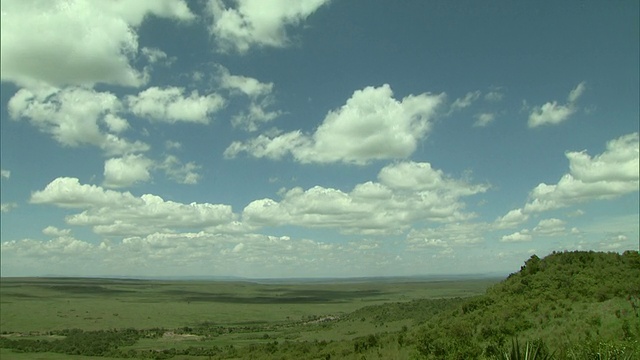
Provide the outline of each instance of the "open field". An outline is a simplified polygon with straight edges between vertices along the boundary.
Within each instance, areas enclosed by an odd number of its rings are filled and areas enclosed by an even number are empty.
[[[86,330],[118,328],[152,328],[157,327],[172,328],[195,325],[204,322],[228,326],[305,320],[311,317],[345,314],[367,305],[427,298],[465,297],[483,293],[487,287],[497,281],[492,279],[468,280],[393,282],[286,283],[266,284],[248,282],[160,281],[94,279],[31,278],[3,278],[0,284],[0,330],[7,332],[47,331],[76,328]]]
[[[56,335],[64,329],[78,329],[89,331],[132,328],[137,330],[157,329],[155,335],[139,339],[125,348],[139,351],[210,346],[247,346],[278,341],[323,341],[327,342],[353,339],[381,331],[397,331],[413,324],[410,320],[384,319],[359,309],[368,309],[373,305],[416,300],[467,297],[481,294],[500,279],[406,280],[343,280],[331,282],[281,282],[263,283],[244,281],[168,281],[78,278],[3,278],[0,284],[0,330],[6,338],[35,339],[52,341],[65,336]],[[2,358],[26,359],[25,354],[14,354],[2,348]],[[37,353],[38,359],[59,359],[61,354]]]

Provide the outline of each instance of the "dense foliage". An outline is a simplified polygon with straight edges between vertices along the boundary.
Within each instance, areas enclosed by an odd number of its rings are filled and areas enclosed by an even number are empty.
[[[407,319],[411,319],[413,324],[420,324],[430,320],[434,316],[444,311],[456,308],[466,301],[462,298],[446,298],[444,299],[418,299],[407,302],[398,302],[379,305],[366,306],[351,313],[344,317],[345,320],[352,320],[365,319],[371,321],[376,324],[381,325],[385,323]]]
[[[517,336],[530,342],[540,344],[541,353],[546,353],[549,348],[556,350],[556,357],[581,359],[588,358],[590,353],[602,352],[602,348],[612,348],[611,352],[637,353],[640,349],[637,339],[640,339],[640,256],[637,252],[629,251],[622,254],[613,253],[575,252],[553,253],[542,260],[534,255],[528,260],[518,273],[511,274],[506,280],[490,288],[485,295],[469,299],[456,309],[442,313],[421,328],[416,335],[416,344],[420,353],[427,358],[461,359],[466,358],[497,357],[504,353],[512,339]]]

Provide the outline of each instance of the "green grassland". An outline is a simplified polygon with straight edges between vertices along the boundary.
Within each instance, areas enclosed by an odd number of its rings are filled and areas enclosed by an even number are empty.
[[[448,299],[479,295],[498,280],[493,278],[477,279],[431,280],[408,279],[393,281],[389,279],[261,283],[246,281],[173,281],[73,278],[3,278],[0,284],[0,330],[6,339],[54,341],[64,337],[64,329],[79,329],[85,331],[96,331],[114,329],[155,329],[154,336],[138,339],[126,348],[140,352],[163,349],[214,346],[220,347],[231,346],[240,347],[277,342],[329,342],[349,340],[381,331],[397,331],[415,323],[407,318],[384,321],[366,309],[385,304],[408,303],[416,299]],[[52,353],[15,354],[2,348],[2,358],[28,358],[57,359],[61,355]]]
[[[297,322],[315,317],[344,315],[364,306],[422,298],[466,297],[483,293],[496,279],[445,281],[375,282],[370,281],[325,283],[287,283],[267,284],[251,282],[157,281],[74,278],[3,278],[0,284],[0,330],[7,332],[45,332],[53,330],[72,329],[94,330],[118,328],[173,328],[191,326],[206,322],[223,326],[237,326],[257,324]]]
[[[552,254],[543,259],[532,256],[519,271],[504,279],[369,279],[307,282],[181,281],[75,278],[1,278],[0,289],[0,359],[89,359],[142,358],[165,359],[416,359],[640,359],[640,255],[636,252],[617,253],[566,252]]]

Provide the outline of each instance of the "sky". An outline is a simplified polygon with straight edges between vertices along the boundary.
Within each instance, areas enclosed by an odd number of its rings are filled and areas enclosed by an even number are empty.
[[[112,0],[2,0],[1,5],[1,276],[237,276],[253,278],[338,277],[511,273],[528,258],[566,250],[622,251],[639,249],[639,1],[591,1],[255,0]]]

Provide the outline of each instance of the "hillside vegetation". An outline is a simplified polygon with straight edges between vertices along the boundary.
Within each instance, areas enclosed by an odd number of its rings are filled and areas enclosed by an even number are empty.
[[[488,289],[485,295],[468,299],[454,309],[438,314],[416,331],[416,345],[420,354],[427,358],[461,359],[465,358],[500,357],[512,344],[513,338],[518,338],[520,344],[528,342],[539,349],[540,354],[553,352],[556,359],[613,359],[640,358],[638,339],[640,339],[640,255],[633,250],[624,253],[570,252],[554,253],[542,259],[534,255],[522,266],[520,271]]]

